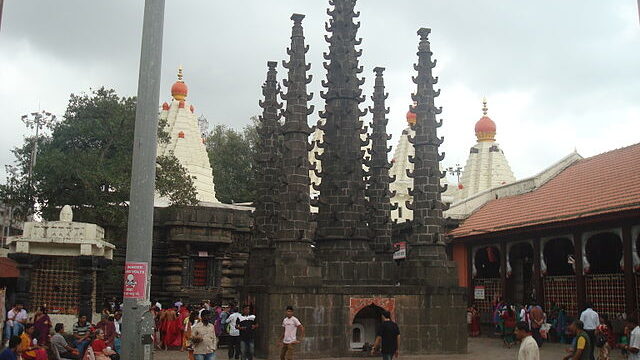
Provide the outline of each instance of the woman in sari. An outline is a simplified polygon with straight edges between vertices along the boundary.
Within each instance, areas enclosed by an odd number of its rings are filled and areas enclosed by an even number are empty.
[[[47,360],[48,358],[46,350],[40,346],[38,346],[38,340],[34,336],[34,332],[35,330],[32,324],[25,324],[25,330],[20,336],[21,342],[18,348],[18,352],[20,353],[21,359],[26,360]]]
[[[198,311],[192,311],[189,317],[184,320],[184,327],[183,346],[183,350],[187,349],[188,355],[188,360],[194,360],[194,354],[193,347],[191,341],[191,333],[192,335],[191,329],[194,324],[198,321]]]
[[[475,337],[479,336],[480,334],[480,314],[476,307],[475,306],[471,306],[470,311],[471,309],[471,315],[470,332],[470,336]]]
[[[48,344],[49,340],[50,331],[52,326],[51,320],[47,314],[47,309],[43,306],[38,309],[35,314],[34,319],[34,324],[35,332],[37,335],[38,344],[43,345]]]
[[[166,310],[164,318],[162,328],[164,331],[162,340],[165,350],[171,347],[181,347],[182,343],[182,335],[183,327],[178,317],[176,310],[171,308]]]
[[[508,305],[505,311],[502,312],[501,318],[503,319],[504,329],[504,335],[503,340],[506,346],[509,348],[515,343],[515,337],[514,333],[516,324],[516,316],[512,306]]]
[[[85,357],[86,360],[111,360],[111,356],[116,354],[111,347],[108,346],[105,340],[105,333],[102,329],[98,329],[95,334],[95,339],[91,342],[89,350],[86,352]]]

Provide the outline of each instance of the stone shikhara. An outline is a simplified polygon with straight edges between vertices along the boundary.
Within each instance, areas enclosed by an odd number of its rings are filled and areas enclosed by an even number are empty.
[[[279,171],[280,184],[274,184],[275,175],[269,173],[258,180],[264,192],[255,204],[260,221],[254,233],[242,300],[253,304],[262,324],[256,341],[258,355],[276,357],[279,351],[275,343],[281,334],[281,322],[286,306],[291,305],[306,328],[306,337],[300,345],[299,354],[304,357],[335,357],[348,355],[366,342],[373,343],[372,333],[382,308],[389,310],[402,329],[402,353],[450,353],[466,351],[466,331],[464,291],[458,287],[455,266],[445,254],[441,193],[446,190],[440,184],[439,162],[444,158],[437,150],[442,140],[435,135],[441,123],[435,120],[440,111],[434,104],[435,97],[432,55],[428,39],[429,29],[420,29],[415,100],[416,123],[413,127],[416,135],[411,140],[415,148],[412,197],[411,207],[417,220],[412,223],[405,239],[392,236],[390,178],[389,173],[383,67],[374,68],[376,79],[373,97],[371,132],[368,137],[361,118],[368,114],[359,108],[363,100],[360,58],[357,17],[354,0],[332,0],[327,24],[329,51],[325,54],[327,75],[321,96],[326,102],[318,127],[324,133],[318,145],[322,150],[315,157],[322,162],[322,170],[315,173],[320,179],[319,196],[310,203],[319,209],[313,218],[309,208],[309,151],[313,148],[308,142],[307,116],[313,111],[306,103],[311,99],[305,88],[312,79],[305,74],[310,68],[304,58],[307,48],[304,44],[302,25],[303,15],[294,14],[289,61],[285,63],[288,73],[284,84],[288,91],[282,97],[286,104],[278,157],[263,154],[262,162]],[[271,84],[263,102],[262,144],[273,143],[273,126],[269,125],[277,115],[267,108],[280,106],[274,99],[275,84]],[[408,258],[398,264],[392,260],[393,242],[408,240]],[[276,73],[270,62],[266,86]],[[277,228],[268,233],[264,228],[276,225],[266,219],[278,219]],[[279,185],[280,196],[263,196]],[[362,149],[368,147],[368,157]]]

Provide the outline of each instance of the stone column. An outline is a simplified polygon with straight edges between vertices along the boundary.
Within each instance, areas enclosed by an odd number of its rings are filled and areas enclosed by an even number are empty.
[[[541,253],[541,241],[539,237],[533,240],[533,284],[535,291],[535,295],[536,299],[540,304],[544,304],[544,291],[542,278],[541,267],[541,260],[542,262]]]
[[[629,314],[633,313],[637,309],[636,296],[635,276],[633,272],[633,241],[631,231],[631,224],[625,224],[622,228],[623,252],[624,273],[625,287],[625,295],[626,313]]]
[[[99,268],[98,262],[98,258],[91,256],[79,256],[75,258],[78,271],[80,276],[79,297],[78,307],[80,316],[85,315],[89,322],[93,322],[92,316],[94,312],[98,312],[95,309],[100,300],[96,299],[96,273]]]
[[[582,232],[578,230],[573,233],[574,241],[575,266],[576,286],[577,297],[576,298],[578,315],[584,307],[586,302],[586,290],[585,277],[583,273],[583,260],[582,243],[583,241],[582,236]]]

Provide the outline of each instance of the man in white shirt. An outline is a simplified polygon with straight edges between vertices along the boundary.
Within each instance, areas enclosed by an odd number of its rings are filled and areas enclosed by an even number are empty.
[[[630,315],[632,316],[627,317],[628,326],[632,330],[630,334],[629,345],[624,345],[624,349],[628,351],[629,355],[627,360],[640,360],[640,329],[637,319],[635,315]]]
[[[517,360],[539,360],[539,349],[537,343],[533,337],[529,328],[529,326],[525,321],[521,321],[516,324],[515,333],[517,339],[521,341],[521,343],[518,354]]]
[[[12,309],[8,311],[7,315],[7,319],[4,332],[5,338],[7,342],[12,336],[19,336],[23,332],[24,326],[28,320],[28,316],[27,312],[23,308],[22,304],[17,303]]]
[[[292,306],[288,306],[286,310],[286,316],[283,320],[282,327],[283,325],[283,333],[280,339],[279,346],[283,346],[280,357],[281,360],[293,360],[294,349],[295,345],[300,343],[300,339],[304,338],[304,328],[299,320],[293,315],[294,311]],[[299,340],[297,337],[297,331],[299,328],[301,332]]]
[[[237,327],[239,322],[238,320],[241,316],[240,312],[235,311],[226,319],[226,324],[230,324],[227,328],[229,336],[229,342],[228,359],[240,359],[241,352],[240,345],[240,331]]]
[[[586,309],[581,313],[580,318],[584,325],[584,331],[588,334],[591,341],[591,344],[595,344],[595,332],[596,328],[600,325],[599,316],[592,308],[593,306],[589,303],[586,304]],[[593,346],[592,345],[588,358],[594,360]]]

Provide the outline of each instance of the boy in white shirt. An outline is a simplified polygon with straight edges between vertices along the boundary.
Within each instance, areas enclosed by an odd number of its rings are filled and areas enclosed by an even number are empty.
[[[299,320],[293,315],[294,311],[292,306],[288,306],[286,309],[286,316],[283,320],[282,327],[283,325],[283,333],[280,339],[279,346],[283,346],[280,357],[281,360],[293,360],[294,349],[295,345],[301,343],[299,342],[304,336],[304,328]],[[297,338],[297,330],[300,329],[300,340]]]

